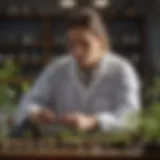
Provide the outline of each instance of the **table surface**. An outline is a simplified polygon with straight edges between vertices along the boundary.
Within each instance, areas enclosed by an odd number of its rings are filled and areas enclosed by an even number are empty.
[[[16,160],[18,159],[27,158],[32,158],[29,160],[36,159],[43,159],[47,158],[52,159],[56,157],[57,158],[67,158],[99,158],[118,159],[145,159],[146,156],[148,160],[148,154],[144,153],[142,148],[119,149],[107,149],[95,147],[92,147],[87,149],[79,147],[80,148],[74,148],[70,149],[64,148],[58,148],[49,146],[45,147],[42,145],[41,147],[35,146],[34,142],[30,144],[25,146],[24,148],[18,145],[27,144],[25,141],[15,141],[19,143],[17,143],[16,144],[14,140],[12,141],[4,141],[0,143],[0,159],[3,158],[8,158],[9,160],[12,158]],[[149,155],[149,159],[153,159],[153,156],[160,157],[159,155]],[[32,145],[32,146],[29,145],[33,144]]]
[[[45,157],[55,157],[53,156],[60,157],[111,157],[115,158],[120,157],[118,158],[127,157],[132,157],[136,158],[141,157],[142,153],[142,151],[138,150],[127,150],[123,151],[113,150],[100,151],[96,150],[89,151],[85,150],[75,150],[63,149],[59,149],[55,150],[55,149],[50,150],[48,149],[44,150],[40,149],[42,150],[38,150],[26,151],[28,150],[21,151],[15,150],[11,152],[12,151],[4,151],[0,152],[0,158],[1,156],[6,157],[18,157],[16,156],[25,157],[38,157],[36,158]]]

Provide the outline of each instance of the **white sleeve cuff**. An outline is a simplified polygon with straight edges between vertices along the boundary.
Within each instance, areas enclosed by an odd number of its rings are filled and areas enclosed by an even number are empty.
[[[34,104],[30,104],[28,108],[27,107],[27,112],[28,114],[37,113],[41,110],[42,107],[40,105]]]
[[[100,128],[103,133],[103,131],[106,132],[111,131],[114,127],[116,124],[117,123],[115,117],[113,115],[105,113],[101,113],[97,115],[96,116],[97,120],[99,124]]]
[[[131,123],[127,117],[129,116],[127,116],[121,117],[120,115],[117,117],[114,116],[114,115],[107,113],[98,113],[100,114],[96,115],[97,120],[99,124],[101,131],[103,132],[120,131],[128,130],[133,131],[136,129],[139,123],[139,119],[136,115],[132,122]]]
[[[42,107],[40,105],[34,104],[27,104],[23,107],[25,108],[21,108],[18,110],[17,111],[15,114],[15,116],[14,121],[15,125],[20,125],[23,121],[23,120],[33,113],[35,113],[39,112]]]

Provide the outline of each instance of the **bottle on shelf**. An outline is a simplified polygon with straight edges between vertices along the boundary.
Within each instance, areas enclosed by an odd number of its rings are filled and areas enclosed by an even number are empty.
[[[18,16],[20,12],[20,7],[16,4],[9,4],[8,8],[7,9],[7,15],[12,16]]]
[[[22,37],[22,43],[24,46],[31,45],[33,44],[35,37],[34,35],[29,33],[25,33]]]

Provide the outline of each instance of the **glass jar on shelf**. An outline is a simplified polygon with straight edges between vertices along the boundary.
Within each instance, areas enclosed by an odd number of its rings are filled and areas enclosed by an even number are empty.
[[[28,45],[32,45],[34,42],[35,36],[33,34],[27,33],[23,35],[22,38],[22,44],[26,46]]]
[[[9,4],[8,8],[7,9],[7,15],[12,16],[18,16],[20,13],[20,7],[16,4],[11,4],[13,3]]]

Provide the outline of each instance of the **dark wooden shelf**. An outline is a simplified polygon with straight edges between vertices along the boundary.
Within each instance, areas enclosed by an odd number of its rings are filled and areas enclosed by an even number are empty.
[[[37,48],[42,49],[44,46],[44,44],[40,43],[34,43],[27,45],[23,45],[22,43],[14,42],[16,43],[10,42],[4,42],[0,41],[0,48],[13,48],[11,49],[16,48],[34,48],[32,49]],[[142,46],[140,45],[112,45],[113,47],[111,48],[117,49],[121,49],[126,50],[124,49],[129,50],[138,50],[142,49]],[[52,49],[56,51],[57,50],[67,50],[65,49],[67,48],[62,45],[52,45]]]
[[[67,52],[67,47],[60,44],[57,45],[54,41],[55,36],[54,38],[53,32],[53,23],[56,23],[58,19],[58,23],[59,25],[62,21],[62,25],[64,24],[73,12],[75,10],[68,10],[58,9],[60,10],[55,10],[53,14],[47,14],[33,13],[26,15],[23,14],[19,15],[12,16],[8,15],[0,14],[0,19],[1,23],[4,23],[4,21],[11,22],[11,23],[15,21],[20,21],[21,24],[25,23],[30,24],[30,20],[36,21],[40,21],[42,30],[39,36],[42,38],[39,38],[37,42],[33,42],[32,44],[24,45],[23,42],[7,42],[0,40],[0,48],[3,54],[3,50],[11,52],[16,54],[16,53],[21,53],[18,51],[23,50],[32,50],[36,49],[41,52],[44,55],[41,57],[42,61],[36,63],[30,62],[32,63],[24,63],[18,62],[22,67],[32,69],[32,66],[36,67],[40,67],[45,65],[51,57],[64,55],[62,54]],[[128,25],[128,22],[133,21],[136,27],[138,27],[138,34],[140,35],[141,41],[142,42],[144,42],[137,45],[122,45],[123,41],[119,40],[117,46],[113,43],[112,47],[116,52],[126,54],[130,52],[144,54],[144,43],[145,39],[143,35],[139,31],[143,31],[144,27],[143,15],[139,15],[135,12],[136,11],[131,9],[122,11],[120,11],[125,13],[123,14],[118,12],[121,12],[117,10],[114,10],[114,8],[110,8],[106,10],[103,10],[99,13],[103,16],[106,23],[105,24],[109,26],[113,24],[116,25],[115,22],[117,22],[123,25],[123,22],[125,22],[124,24]],[[17,83],[26,80],[26,78],[20,78],[16,79],[7,81],[12,83],[14,82]],[[16,56],[16,60],[20,58],[19,57],[17,58],[17,54]],[[61,32],[60,28],[57,32]],[[145,55],[140,56],[145,58]],[[114,41],[114,37],[113,35],[113,39]],[[25,29],[24,31],[21,32],[25,32]],[[32,26],[32,21],[31,24]]]
[[[20,15],[21,14],[14,15],[0,14],[0,20],[38,20],[49,19],[47,18],[52,19],[58,19],[56,18],[60,19],[63,18],[68,19],[71,14],[72,16],[73,11],[71,10],[69,11],[61,10],[56,12],[55,12],[52,14],[36,14],[30,13],[32,14],[22,15],[24,14]],[[103,16],[104,16],[105,20],[129,20],[133,19],[137,20],[141,20],[142,16],[143,15],[132,14],[134,15],[120,14],[118,13],[112,14],[112,12],[110,12],[106,14],[106,11],[104,11],[100,14]]]
[[[124,15],[120,14],[110,15],[104,14],[104,20],[108,21],[109,20],[117,20],[126,21],[130,20],[128,21],[133,20],[138,21],[143,19],[143,16],[141,15]]]
[[[135,50],[140,51],[142,48],[141,44],[137,45],[112,45],[112,49],[113,47],[116,51],[117,49],[124,50]],[[64,51],[68,48],[63,45],[53,45],[52,48],[54,51]]]
[[[1,14],[0,16],[0,20],[41,20],[46,17],[45,15],[35,14],[20,15],[19,14],[15,15],[7,15]]]
[[[135,51],[141,51],[142,47],[141,45],[113,45],[112,49],[113,48],[116,50],[126,51],[124,50],[128,51],[126,50]]]
[[[38,42],[26,45],[25,45],[20,42],[6,42],[0,41],[0,48],[13,48],[11,49],[16,48],[43,48],[44,47],[42,42]]]

